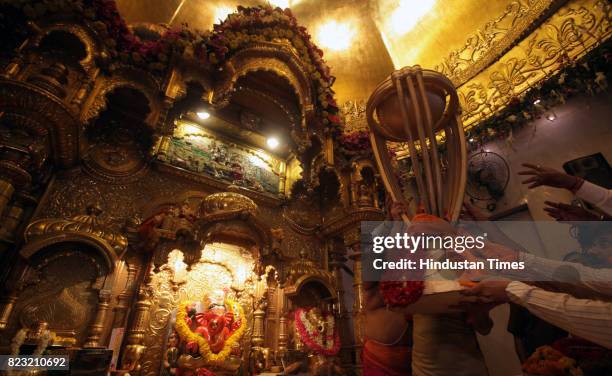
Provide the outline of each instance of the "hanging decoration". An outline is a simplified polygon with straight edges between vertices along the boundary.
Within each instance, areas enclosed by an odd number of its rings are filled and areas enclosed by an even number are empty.
[[[340,349],[340,340],[338,331],[335,325],[334,317],[331,313],[321,314],[316,308],[298,308],[295,312],[295,326],[301,341],[310,349],[318,354],[328,356],[333,356],[337,355]]]
[[[546,116],[548,120],[553,121],[556,117],[552,111],[554,107],[565,103],[567,99],[580,95],[594,95],[608,90],[608,84],[612,78],[612,72],[609,68],[612,62],[611,42],[608,41],[591,51],[581,59],[572,63],[568,63],[555,75],[539,83],[521,96],[517,96],[510,101],[505,108],[490,118],[467,130],[466,138],[469,142],[469,147],[473,150],[479,149],[483,144],[500,139],[506,139],[511,145],[513,140],[513,131],[520,129],[534,120]]]

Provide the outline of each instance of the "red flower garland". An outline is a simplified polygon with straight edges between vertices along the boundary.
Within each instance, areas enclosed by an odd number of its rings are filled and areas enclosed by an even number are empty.
[[[384,281],[379,283],[379,290],[385,303],[390,306],[406,306],[414,303],[422,296],[424,288],[424,281]]]
[[[295,325],[298,332],[303,343],[309,348],[317,353],[321,355],[329,356],[333,356],[337,355],[340,349],[340,340],[337,328],[334,328],[334,332],[333,336],[334,342],[332,349],[327,349],[322,346],[314,341],[313,335],[309,334],[301,318],[302,313],[306,313],[311,310],[300,308],[295,311]]]

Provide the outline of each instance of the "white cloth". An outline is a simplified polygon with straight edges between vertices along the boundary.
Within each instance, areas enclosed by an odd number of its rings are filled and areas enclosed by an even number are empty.
[[[596,300],[575,298],[569,294],[552,292],[514,280],[506,287],[506,292],[511,301],[524,307],[535,315],[548,322],[575,335],[612,350],[612,303]]]
[[[585,181],[575,194],[579,198],[590,203],[607,214],[612,216],[612,190],[607,189],[589,182]]]
[[[460,314],[429,315],[415,314],[413,318],[413,333],[412,372],[413,376],[487,376],[488,372],[473,329],[467,324]]]

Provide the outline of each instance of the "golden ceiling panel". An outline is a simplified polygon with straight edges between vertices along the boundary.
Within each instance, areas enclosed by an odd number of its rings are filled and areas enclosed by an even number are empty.
[[[472,79],[459,87],[458,92],[463,110],[463,120],[466,128],[476,124],[503,108],[512,100],[528,90],[542,80],[549,77],[559,71],[563,64],[570,64],[585,55],[588,51],[609,38],[612,33],[610,29],[610,12],[612,8],[606,0],[575,0],[568,3],[548,19],[533,32],[493,64]]]
[[[551,0],[522,0],[511,2],[502,14],[486,23],[484,27],[468,37],[465,43],[461,48],[451,51],[434,69],[444,74],[452,80],[455,85],[459,86],[477,74],[497,59],[520,38],[555,1]]]
[[[398,67],[416,64],[443,72],[459,87],[465,109],[465,121],[469,125],[503,105],[511,96],[520,94],[530,85],[559,68],[552,45],[562,43],[571,58],[579,57],[593,44],[607,37],[605,30],[595,24],[605,22],[606,2],[593,0],[513,0],[509,1],[473,0],[286,0],[281,2],[274,0],[273,4],[288,4],[300,23],[308,29],[314,40],[325,52],[325,58],[337,79],[334,85],[338,102],[343,106],[353,110],[359,122],[359,104],[367,99],[376,85]],[[206,30],[240,4],[246,6],[264,4],[264,0],[171,0],[152,4],[153,0],[117,0],[119,10],[129,23],[149,21],[178,25],[186,23],[192,28]],[[349,33],[348,49],[336,50],[325,45],[325,28],[331,22],[336,23]],[[571,20],[562,25],[564,19],[576,19],[575,31],[570,30]],[[551,16],[547,15],[562,3],[566,4]],[[576,34],[577,42],[568,41],[572,33]],[[543,24],[533,30],[534,24],[543,19]],[[364,124],[360,124],[352,128],[362,128]],[[507,87],[512,87],[510,95]]]

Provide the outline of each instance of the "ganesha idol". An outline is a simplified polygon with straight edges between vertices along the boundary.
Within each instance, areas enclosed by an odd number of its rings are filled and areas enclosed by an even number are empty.
[[[171,340],[178,336],[178,340],[169,341],[168,354],[167,358],[176,359],[172,362],[166,362],[166,373],[181,376],[199,376],[212,375],[216,372],[231,374],[239,368],[241,353],[240,341],[245,330],[246,324],[243,309],[238,303],[227,297],[224,291],[219,290],[211,293],[202,303],[190,302],[182,302],[178,308],[174,328],[177,335],[171,334]],[[177,352],[182,354],[177,357]]]

